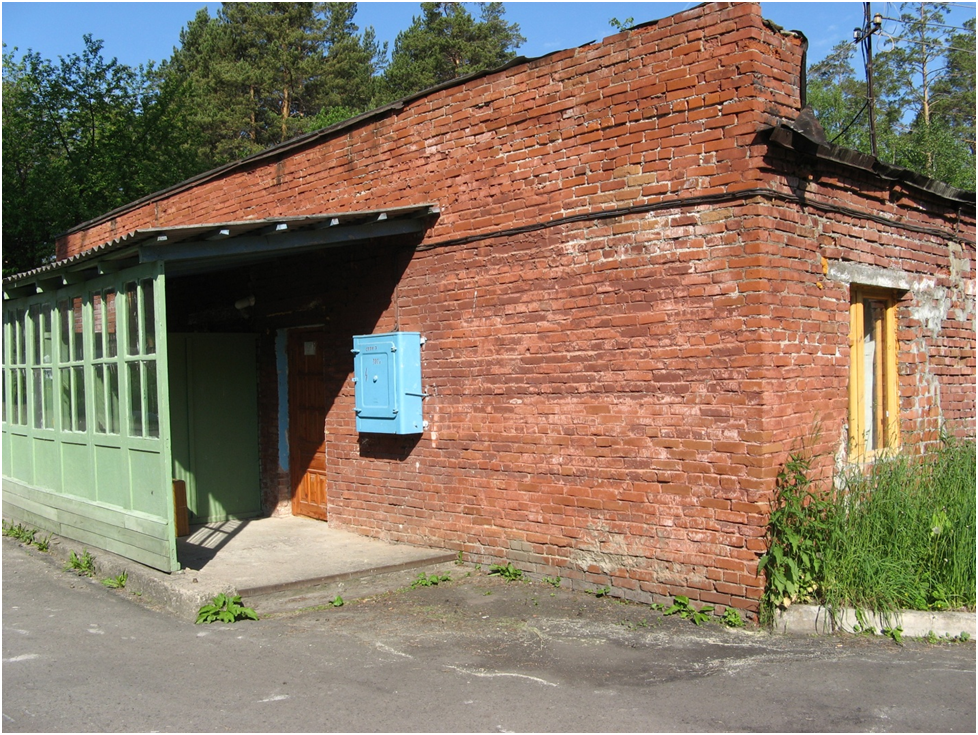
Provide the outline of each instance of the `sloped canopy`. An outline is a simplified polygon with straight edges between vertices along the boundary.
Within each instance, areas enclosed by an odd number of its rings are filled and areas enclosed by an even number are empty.
[[[436,205],[427,205],[336,214],[272,218],[231,222],[157,228],[140,229],[75,256],[5,278],[3,284],[5,298],[24,296],[57,288],[142,263],[163,261],[168,275],[183,275],[218,270],[274,258],[381,238],[422,234],[433,225],[440,213]]]

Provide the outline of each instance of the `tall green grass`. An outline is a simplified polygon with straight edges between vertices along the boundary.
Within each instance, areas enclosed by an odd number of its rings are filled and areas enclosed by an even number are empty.
[[[855,472],[841,479],[836,490],[826,494],[815,493],[807,479],[808,462],[793,456],[779,479],[778,497],[769,528],[770,551],[760,560],[768,575],[765,601],[769,608],[804,599],[834,607],[857,607],[884,612],[900,609],[933,610],[976,607],[976,443],[947,440],[937,449],[922,456],[908,454],[877,461],[868,474]]]

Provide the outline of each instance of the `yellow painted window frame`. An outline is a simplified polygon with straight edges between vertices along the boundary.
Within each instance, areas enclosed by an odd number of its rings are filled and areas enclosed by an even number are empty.
[[[853,286],[852,291],[850,313],[849,432],[849,460],[856,462],[869,462],[881,454],[897,451],[900,445],[900,403],[898,374],[897,309],[897,298],[894,293],[886,290]],[[875,366],[866,366],[863,345],[866,335],[865,307],[869,301],[883,302],[882,318],[873,321],[876,343]],[[873,411],[874,435],[879,438],[875,447],[868,447],[866,439],[869,433],[866,418],[866,400],[871,400],[883,409]],[[865,396],[866,370],[875,368],[879,380],[874,381],[875,396]]]

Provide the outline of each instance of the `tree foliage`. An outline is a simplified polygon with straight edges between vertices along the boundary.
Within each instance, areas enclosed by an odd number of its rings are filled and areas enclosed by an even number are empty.
[[[196,101],[190,116],[200,135],[201,155],[214,166],[251,154],[311,129],[308,121],[337,117],[333,110],[354,114],[369,108],[375,97],[376,76],[383,67],[387,49],[378,45],[372,28],[360,33],[354,21],[356,3],[312,3],[296,2],[252,3],[225,3],[214,18],[203,8],[181,33],[180,46],[163,68],[166,83]]]
[[[180,103],[161,88],[153,68],[132,68],[102,55],[102,43],[85,35],[83,52],[62,57],[55,64],[30,51],[17,58],[4,47],[3,62],[3,267],[5,275],[33,268],[52,255],[54,236],[73,226],[197,172],[199,165],[186,141],[180,119]]]
[[[903,3],[896,36],[884,36],[881,50],[874,58],[874,77],[878,150],[879,158],[970,191],[975,188],[975,19],[968,19],[962,29],[949,28],[945,20],[946,3]],[[831,142],[871,153],[870,145],[867,84],[853,69],[856,48],[850,41],[838,44],[826,58],[810,67],[808,98]]]
[[[502,3],[482,3],[480,20],[475,20],[461,3],[425,3],[420,17],[398,37],[392,65],[387,65],[387,44],[379,44],[372,28],[361,31],[355,22],[357,3],[335,2],[224,3],[213,18],[204,8],[182,29],[179,45],[160,66],[134,69],[102,56],[102,43],[85,35],[83,51],[51,62],[30,51],[18,58],[3,47],[3,211],[4,274],[35,268],[52,255],[55,236],[81,222],[201,172],[257,152],[303,133],[336,123],[388,101],[454,78],[506,63],[524,40],[517,25],[505,22]]]
[[[520,34],[518,24],[506,22],[504,6],[500,2],[480,3],[480,21],[473,18],[462,3],[448,2],[426,2],[421,4],[422,14],[414,18],[411,26],[397,36],[390,64],[383,77],[385,98],[394,99],[470,74],[500,66],[516,57],[516,49],[526,40]]]
[[[103,58],[101,42],[84,35],[82,51],[51,62],[30,51],[19,57],[3,48],[3,237],[5,274],[31,269],[52,255],[54,236],[88,219],[201,172],[430,87],[507,63],[524,41],[518,25],[506,21],[502,2],[479,3],[478,19],[461,3],[429,2],[397,38],[388,64],[388,47],[378,43],[372,28],[360,29],[355,22],[357,3],[331,2],[224,3],[213,18],[204,8],[187,24],[171,57],[160,65],[134,68]],[[881,158],[969,190],[975,186],[975,19],[956,29],[946,27],[944,4],[904,4],[897,35],[883,45],[876,59],[878,141]],[[855,46],[845,42],[809,71],[809,99],[830,138],[839,144],[870,152],[865,82],[855,73]]]

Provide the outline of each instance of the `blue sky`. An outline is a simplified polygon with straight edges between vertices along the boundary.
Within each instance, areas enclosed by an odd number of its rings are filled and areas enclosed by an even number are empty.
[[[0,8],[2,15],[2,38],[9,50],[15,46],[22,52],[30,48],[50,60],[82,50],[82,35],[88,33],[105,42],[103,54],[132,66],[169,57],[183,27],[201,7],[208,7],[213,16],[220,3],[86,2],[71,3],[3,2]],[[600,39],[614,32],[608,20],[633,18],[635,23],[658,19],[693,6],[698,3],[654,2],[635,3],[601,2],[508,2],[506,18],[519,24],[527,42],[518,51],[529,58]],[[809,62],[818,61],[840,40],[851,39],[853,27],[862,24],[862,2],[821,3],[817,2],[762,2],[763,16],[786,28],[801,30],[810,40]],[[397,33],[407,27],[420,10],[418,3],[360,2],[356,20],[361,27],[374,26],[379,39],[389,41],[391,49]],[[975,16],[975,3],[953,3],[948,23],[959,26],[966,18]],[[873,3],[872,9],[894,19],[899,16],[899,3]],[[883,28],[896,35],[897,24],[888,21]]]

